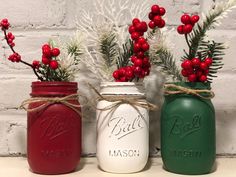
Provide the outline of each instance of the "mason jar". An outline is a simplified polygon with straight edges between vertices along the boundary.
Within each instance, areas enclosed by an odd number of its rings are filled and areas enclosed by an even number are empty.
[[[97,157],[100,168],[105,171],[115,173],[132,173],[140,171],[144,168],[147,162],[149,153],[149,112],[147,109],[140,106],[133,106],[127,103],[123,103],[115,106],[119,101],[113,102],[105,100],[100,100],[97,105],[97,110],[96,114],[97,122]],[[114,99],[122,97],[128,100],[133,98],[137,98],[139,100],[145,100],[144,88],[142,83],[124,82],[105,82],[101,84],[101,89],[100,94],[104,97],[112,98]]]

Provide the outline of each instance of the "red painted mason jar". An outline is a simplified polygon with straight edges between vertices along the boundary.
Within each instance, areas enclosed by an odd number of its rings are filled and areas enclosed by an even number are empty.
[[[28,112],[27,129],[27,150],[28,162],[30,167],[33,172],[43,174],[61,174],[70,172],[74,171],[79,162],[80,158],[81,150],[81,117],[76,111],[69,107],[61,103],[54,103],[44,108],[36,111]],[[37,97],[62,97],[77,93],[77,83],[73,82],[32,82],[32,92],[31,94],[32,98]],[[38,102],[36,103],[31,103],[28,108],[31,109],[35,108],[41,105],[46,102]],[[79,101],[75,98],[69,101],[69,102],[79,106]]]

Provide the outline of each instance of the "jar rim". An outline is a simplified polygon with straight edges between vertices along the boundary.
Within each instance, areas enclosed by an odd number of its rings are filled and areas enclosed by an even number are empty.
[[[100,86],[102,87],[117,86],[143,86],[143,82],[101,82]]]
[[[39,85],[41,86],[48,85],[46,86],[51,85],[77,85],[77,82],[62,81],[35,81],[31,83],[33,84],[31,85]]]

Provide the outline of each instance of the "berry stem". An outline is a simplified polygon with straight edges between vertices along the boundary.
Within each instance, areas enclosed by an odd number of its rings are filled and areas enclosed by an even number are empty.
[[[21,60],[20,61],[20,62],[32,68],[33,70],[33,71],[39,80],[43,81],[43,78],[39,76],[37,72],[36,73],[36,69],[33,67],[34,66],[25,61]],[[14,49],[9,43],[7,39],[7,36],[6,29],[3,29],[4,34],[5,38],[6,41],[8,45],[13,53],[17,53],[16,52]]]
[[[189,48],[189,55],[191,52],[191,48],[188,38],[188,34],[185,34],[185,39],[187,44]]]

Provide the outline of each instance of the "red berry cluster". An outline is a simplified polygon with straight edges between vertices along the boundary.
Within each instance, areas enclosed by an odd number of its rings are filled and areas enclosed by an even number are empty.
[[[15,36],[10,32],[8,32],[8,34],[6,36],[7,43],[12,47],[16,46],[15,45],[15,43],[13,42],[15,38]]]
[[[192,15],[191,18],[188,14],[184,14],[183,16],[182,14],[181,21],[183,24],[184,25],[179,25],[177,29],[178,33],[181,34],[188,34],[192,32],[194,25],[198,22],[200,17],[197,15]]]
[[[134,18],[132,22],[132,25],[129,26],[129,33],[131,34],[131,38],[136,41],[137,40],[142,36],[144,35],[144,34],[148,29],[148,27],[145,21],[141,21],[137,18]]]
[[[198,58],[194,58],[190,60],[184,60],[181,66],[183,68],[181,72],[184,77],[188,77],[188,81],[193,82],[198,82],[196,81],[205,82],[207,81],[207,76],[209,73],[209,68],[213,61],[211,57],[207,58],[203,61],[202,61]]]
[[[129,28],[129,33],[131,34],[131,38],[133,41],[133,51],[134,55],[130,57],[133,64],[132,66],[128,66],[120,68],[117,70],[113,72],[113,76],[117,82],[125,82],[130,81],[134,79],[134,77],[140,78],[144,78],[145,76],[149,75],[150,69],[150,64],[149,59],[146,52],[148,51],[150,46],[149,45],[147,41],[143,36],[146,31],[147,31],[148,27],[146,22],[145,21],[141,21],[137,18],[133,19],[132,24]]]
[[[42,47],[42,63],[45,65],[49,65],[50,68],[54,70],[58,68],[58,63],[55,59],[54,61],[53,58],[59,56],[60,52],[61,51],[57,48],[51,48],[49,44],[44,44]],[[35,60],[34,60],[32,64],[34,68],[39,68],[40,66],[40,65],[39,61]]]
[[[151,8],[151,12],[149,13],[149,17],[150,21],[148,25],[151,29],[154,29],[155,27],[162,28],[165,26],[165,22],[162,18],[162,16],[164,16],[166,12],[165,8],[161,7],[160,7],[157,5],[153,5]]]
[[[0,25],[3,31],[4,29],[7,30],[9,28],[10,24],[9,25],[8,19],[2,19],[0,23]]]
[[[13,62],[20,62],[21,61],[21,57],[18,53],[14,53],[8,57],[8,61],[9,60]]]

